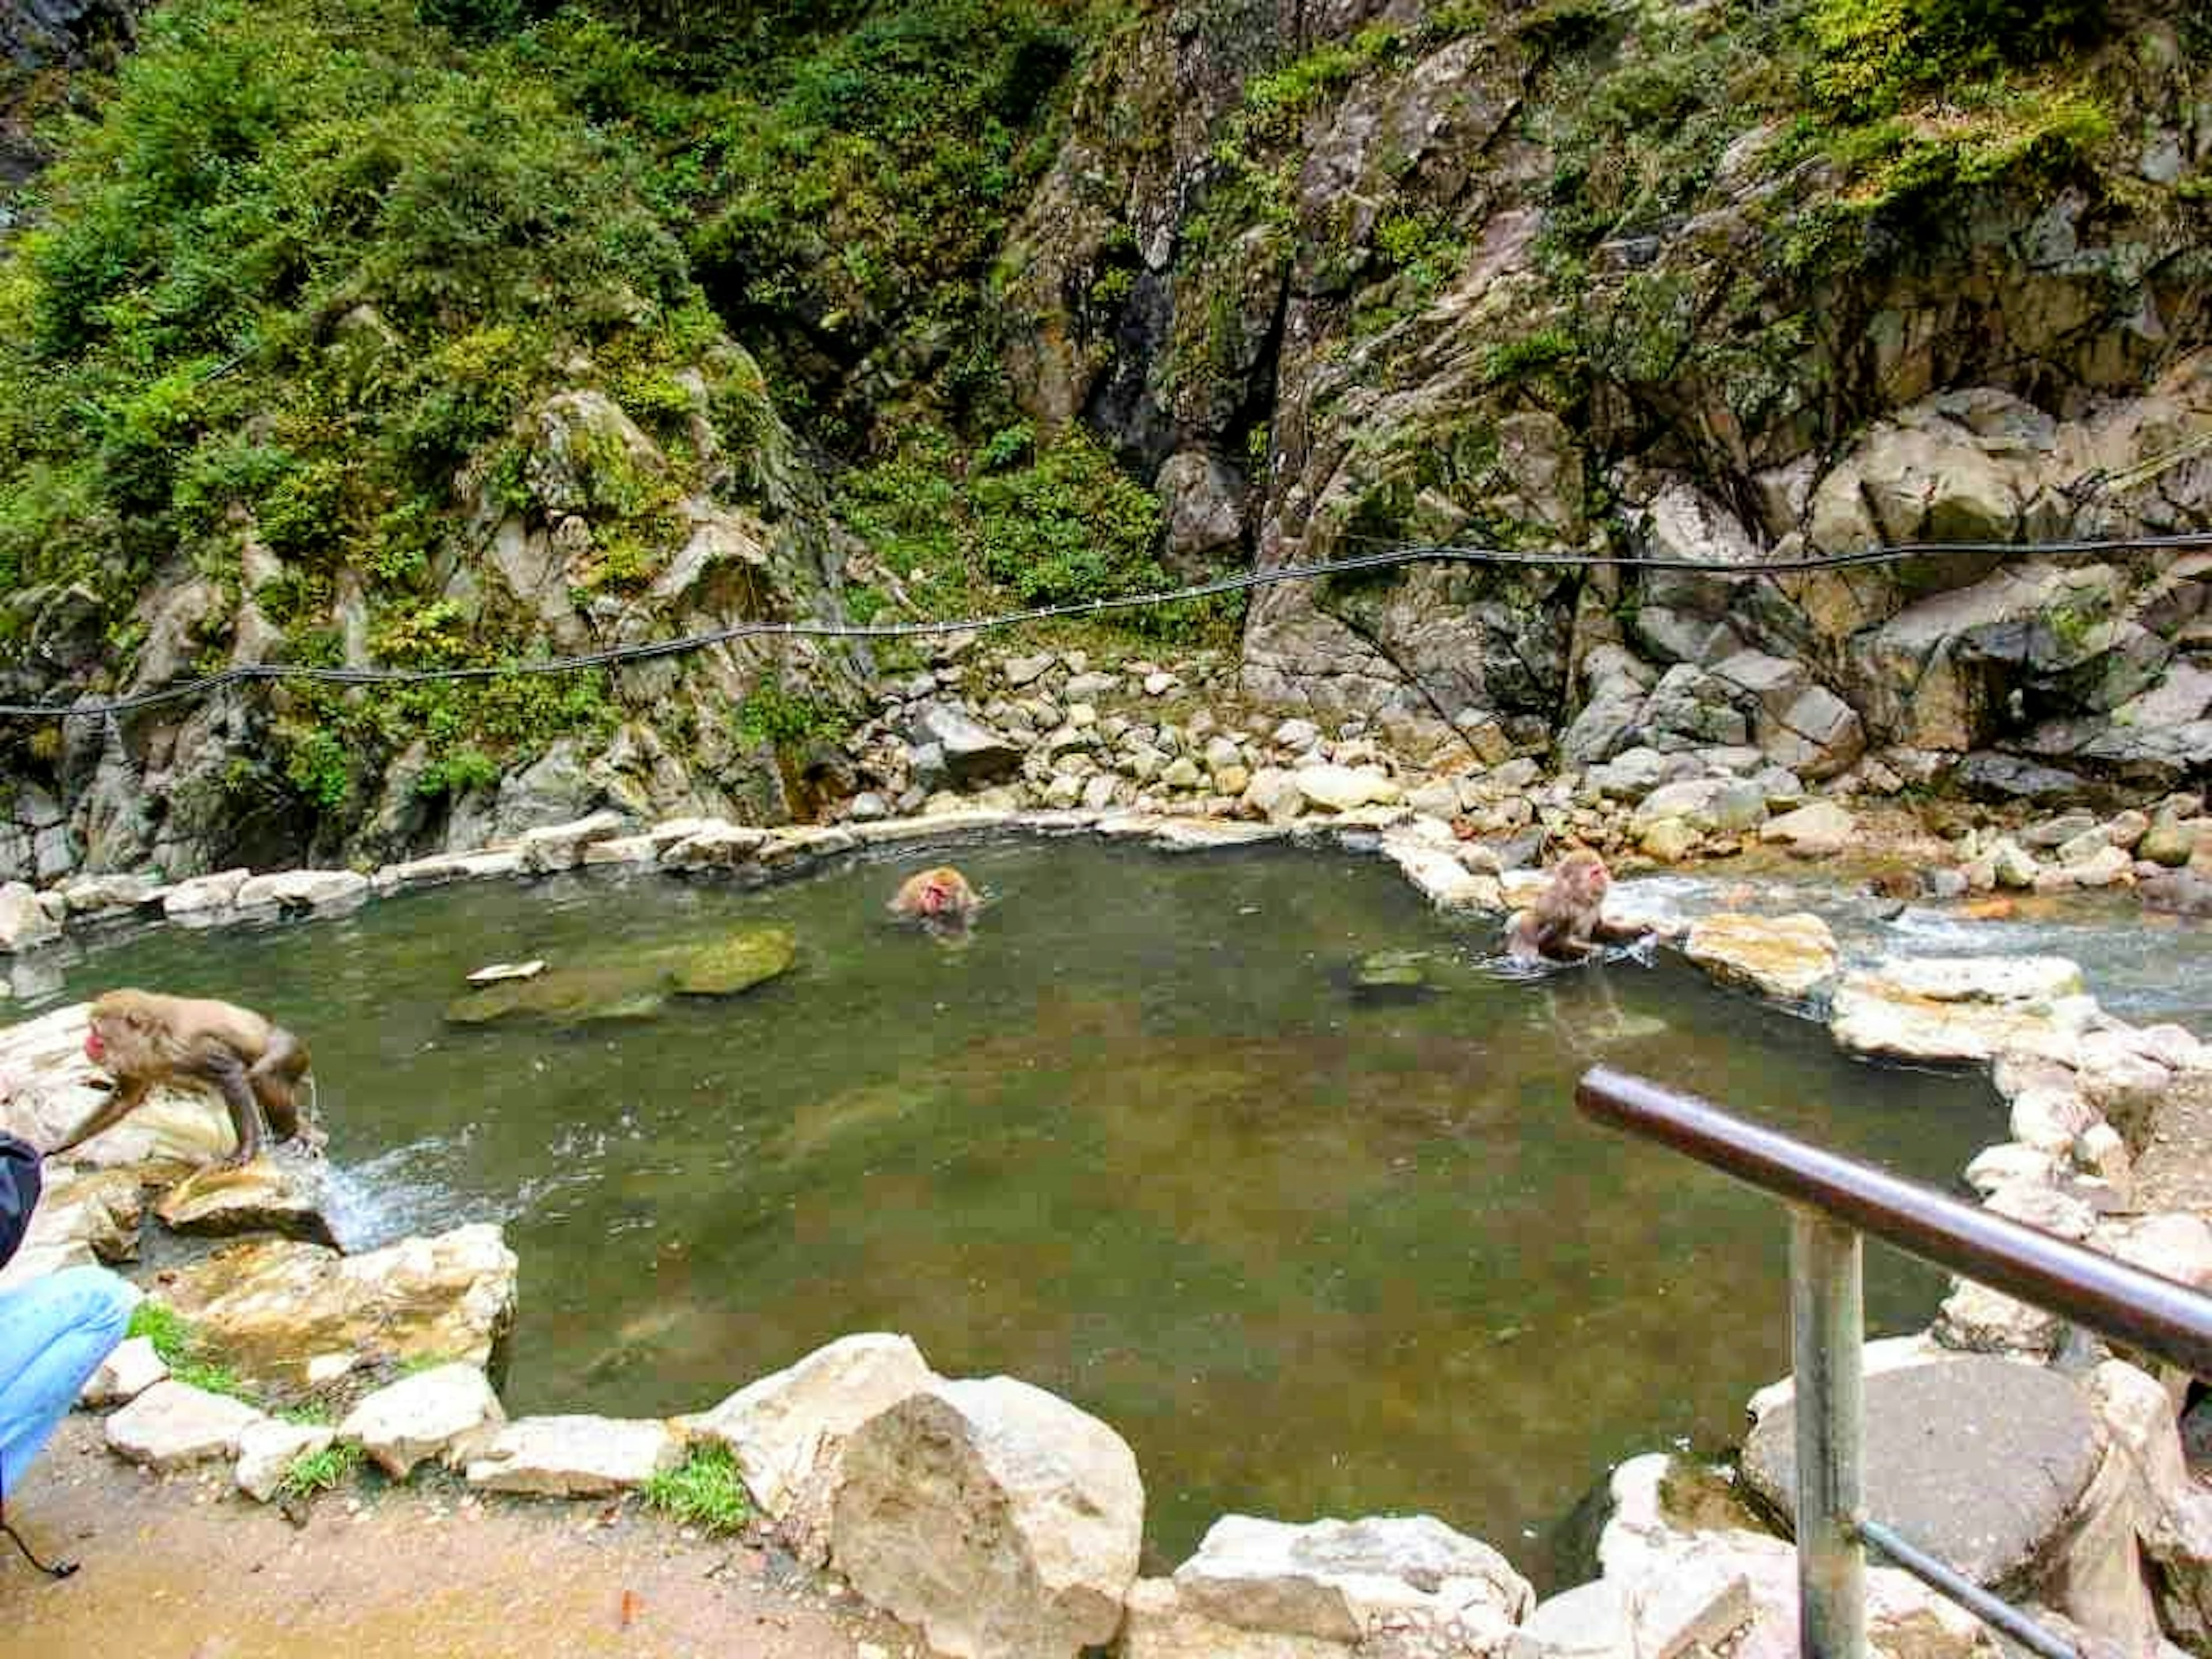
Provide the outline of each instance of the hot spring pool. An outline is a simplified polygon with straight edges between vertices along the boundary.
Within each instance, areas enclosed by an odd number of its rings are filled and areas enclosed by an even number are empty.
[[[508,1408],[661,1414],[700,1409],[841,1334],[905,1331],[941,1373],[1018,1375],[1101,1416],[1133,1443],[1148,1489],[1148,1563],[1171,1566],[1225,1510],[1285,1518],[1426,1511],[1497,1545],[1543,1586],[1560,1521],[1625,1455],[1737,1438],[1747,1394],[1788,1369],[1784,1222],[1778,1207],[1679,1158],[1589,1126],[1572,1109],[1573,1079],[1600,1058],[1921,1179],[1947,1183],[2004,1122],[1985,1081],[1859,1064],[1834,1053],[1821,1029],[1729,993],[1668,957],[1516,982],[1483,973],[1496,925],[1437,917],[1387,865],[1275,848],[1179,856],[1070,841],[921,851],[762,890],[647,878],[480,884],[382,902],[343,921],[218,933],[147,932],[75,960],[53,1001],[122,983],[229,998],[271,1012],[312,1044],[349,1246],[478,1219],[502,1219],[523,1263]],[[795,970],[735,1000],[675,1001],[653,1018],[572,1030],[447,1023],[469,970],[501,958],[581,966],[762,921],[796,930]],[[951,855],[994,901],[963,949],[890,925],[882,905],[902,872]],[[1924,1324],[1943,1289],[1940,1275],[1873,1247],[1867,1265],[1869,1322],[1878,1332]],[[1424,951],[1437,990],[1417,1000],[1359,994],[1352,967],[1379,951]]]

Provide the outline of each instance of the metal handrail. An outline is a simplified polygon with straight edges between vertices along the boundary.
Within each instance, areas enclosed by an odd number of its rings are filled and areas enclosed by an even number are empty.
[[[1863,1318],[1859,1234],[1868,1232],[1901,1249],[2203,1376],[2212,1376],[2212,1298],[2187,1285],[1956,1200],[1938,1191],[1741,1119],[1699,1098],[1601,1065],[1586,1072],[1576,1088],[1577,1106],[1591,1119],[1662,1143],[1784,1200],[1792,1206],[1791,1246],[1802,1651],[1857,1659],[1865,1650],[1862,1546],[1870,1543],[1899,1565],[2040,1653],[2070,1656],[2074,1650],[1863,1514],[1860,1496]]]

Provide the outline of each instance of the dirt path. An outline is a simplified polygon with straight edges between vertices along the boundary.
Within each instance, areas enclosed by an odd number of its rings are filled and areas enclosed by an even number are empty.
[[[154,1659],[564,1659],[603,1655],[636,1659],[914,1659],[927,1650],[916,1637],[831,1586],[781,1571],[766,1553],[741,1541],[697,1540],[634,1505],[479,1498],[455,1486],[361,1488],[319,1498],[303,1527],[238,1493],[222,1468],[160,1479],[132,1468],[106,1451],[98,1419],[76,1413],[8,1504],[9,1517],[44,1559],[62,1555],[82,1563],[75,1577],[50,1583],[0,1538],[0,1656],[52,1659],[111,1654]]]

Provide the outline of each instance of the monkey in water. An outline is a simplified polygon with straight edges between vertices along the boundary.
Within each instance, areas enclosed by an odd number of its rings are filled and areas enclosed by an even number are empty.
[[[131,988],[105,992],[93,1003],[84,1048],[88,1058],[112,1074],[111,1098],[55,1152],[65,1152],[116,1123],[138,1107],[155,1085],[177,1079],[197,1081],[218,1091],[228,1109],[238,1145],[224,1166],[240,1167],[258,1156],[266,1138],[290,1140],[302,1133],[298,1088],[310,1065],[308,1050],[295,1036],[254,1011],[216,1000],[173,997]]]
[[[934,934],[963,934],[983,902],[960,872],[951,866],[937,866],[908,877],[887,906],[898,917],[918,920]]]
[[[1528,907],[1515,914],[1509,925],[1508,951],[1517,961],[1579,962],[1606,944],[1633,942],[1650,930],[1605,921],[1601,910],[1612,878],[1600,854],[1585,848],[1568,852],[1554,867],[1550,884]]]

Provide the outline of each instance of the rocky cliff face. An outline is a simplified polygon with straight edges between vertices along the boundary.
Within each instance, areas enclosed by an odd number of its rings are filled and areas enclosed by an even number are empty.
[[[255,794],[240,787],[240,757],[267,745],[269,722],[297,712],[294,690],[243,687],[165,702],[120,718],[64,720],[63,787],[76,810],[66,817],[44,789],[19,790],[15,823],[0,831],[0,863],[44,879],[76,867],[156,866],[177,877],[238,863],[336,862],[462,848],[608,806],[647,820],[698,812],[772,823],[805,817],[851,784],[842,753],[732,718],[766,688],[802,687],[807,696],[856,702],[866,677],[864,660],[809,640],[739,638],[611,669],[600,711],[513,769],[456,773],[434,738],[417,738],[366,781],[366,795],[324,822],[257,812]],[[518,477],[465,473],[467,527],[440,556],[438,615],[464,623],[494,615],[553,657],[574,658],[794,616],[837,620],[837,569],[817,486],[792,457],[789,436],[772,423],[748,457],[726,456],[704,413],[714,378],[745,370],[740,356],[687,376],[697,405],[689,437],[697,466],[684,469],[604,391],[580,386],[547,398],[530,418]],[[202,574],[176,571],[148,589],[136,619],[143,636],[125,696],[172,684],[192,669],[245,667],[269,661],[283,638],[261,610],[302,576],[249,534],[236,599]],[[640,492],[674,492],[672,542],[641,582],[606,588],[594,526]],[[341,580],[331,604],[337,666],[392,663],[392,641],[374,651],[360,585]],[[17,596],[37,607],[33,628],[59,630],[74,611],[64,591]]]
[[[1025,396],[1040,416],[1095,421],[1158,486],[1194,549],[1233,543],[1265,568],[1429,542],[1759,565],[1924,539],[2026,542],[2212,528],[2212,400],[2203,201],[2171,189],[2212,156],[2212,107],[2171,29],[2154,22],[2127,41],[2110,101],[2125,112],[2124,173],[2012,167],[1854,216],[1838,171],[1779,127],[1707,107],[1709,168],[1643,219],[1575,224],[1590,167],[1635,154],[1594,142],[1573,101],[1620,95],[1621,74],[1578,71],[1534,12],[1453,33],[1433,8],[1351,0],[1333,6],[1171,5],[1088,90],[1075,134],[1009,257]],[[1409,713],[1596,762],[1627,745],[1751,741],[1815,778],[1844,771],[1872,745],[1923,778],[1956,766],[1990,788],[2063,788],[2051,768],[2080,768],[2164,785],[2212,757],[2202,651],[2204,556],[2138,553],[2087,564],[1992,555],[1731,582],[1637,568],[1533,572],[1451,565],[1272,587],[1254,604],[1244,643],[1243,687],[1255,698],[1335,714]],[[1616,64],[1681,46],[1683,17],[1650,14],[1617,45]]]
[[[2087,557],[1996,551],[1829,570],[1790,568],[1881,544],[1932,540],[2026,544],[2212,531],[2212,95],[2179,8],[2117,16],[2074,93],[1942,104],[1816,142],[1774,86],[1771,30],[1799,27],[1798,9],[1310,0],[1175,0],[1132,10],[1066,91],[1057,154],[998,254],[981,324],[1040,431],[1083,422],[1161,497],[1169,566],[1187,576],[1444,544],[1589,557],[1547,568],[1439,562],[1273,586],[1254,598],[1241,647],[1242,692],[1271,708],[1412,724],[1493,764],[1514,753],[1592,765],[1629,748],[1753,747],[1803,778],[2057,799],[2096,782],[2172,788],[2212,760],[2212,550],[2139,548]],[[174,556],[125,625],[67,583],[10,596],[17,693],[129,692],[317,650],[343,666],[430,660],[422,635],[489,619],[536,654],[576,654],[768,618],[840,617],[842,552],[817,457],[787,432],[739,340],[725,332],[641,404],[588,356],[453,481],[461,527],[431,549],[428,599],[396,620],[348,566],[307,568],[243,520],[237,573]],[[411,732],[359,775],[298,744],[323,726],[373,738],[360,693],[230,692],[109,720],[76,719],[19,748],[0,873],[38,877],[153,861],[174,876],[227,864],[391,859],[614,807],[786,820],[851,791],[853,755],[781,713],[862,705],[868,664],[842,651],[738,643],[614,671],[589,699],[488,761]],[[0,37],[19,68],[128,38],[131,10],[51,3]],[[398,337],[366,304],[331,322],[320,349],[341,393],[391,375]],[[857,368],[817,363],[816,407],[899,406],[895,339]],[[288,732],[289,793],[254,765],[277,726]],[[1681,559],[1741,568],[1726,580],[1661,568]],[[935,315],[918,365],[950,360]]]

